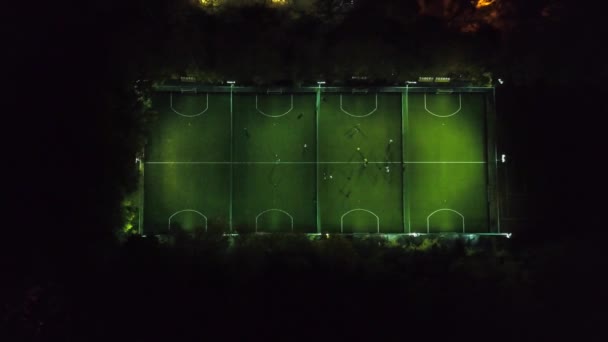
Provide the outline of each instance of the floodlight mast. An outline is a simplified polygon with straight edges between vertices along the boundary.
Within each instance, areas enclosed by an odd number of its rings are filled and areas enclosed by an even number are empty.
[[[319,133],[319,120],[321,101],[321,91],[322,85],[327,83],[324,81],[317,81],[318,87],[316,93],[315,126],[315,146],[316,150],[315,155],[315,185],[316,189],[315,196],[315,210],[317,233],[321,234],[322,231],[320,214],[319,193]]]
[[[233,234],[233,179],[234,173],[233,169],[234,155],[233,151],[234,149],[233,145],[234,135],[233,112],[233,89],[236,82],[228,80],[226,83],[230,84],[230,191],[229,214],[229,225],[230,233]]]

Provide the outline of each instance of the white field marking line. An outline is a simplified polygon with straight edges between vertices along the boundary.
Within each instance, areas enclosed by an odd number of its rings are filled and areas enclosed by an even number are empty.
[[[437,213],[441,211],[448,211],[453,212],[460,216],[462,220],[462,232],[464,235],[465,231],[465,219],[463,215],[459,212],[455,210],[447,208],[444,208],[436,210],[427,216],[427,234],[430,233],[430,217]]]
[[[431,112],[427,107],[427,97],[425,92],[424,94],[424,104],[425,110],[430,114],[439,117],[444,117],[442,118],[449,117],[450,117],[459,113],[462,108],[462,96],[463,95],[459,94],[459,109],[454,112],[448,115],[441,115]]]
[[[258,218],[264,214],[271,211],[277,211],[283,213],[289,217],[291,222],[291,230],[293,233],[293,216],[291,215],[287,212],[283,210],[275,208],[271,208],[271,209],[266,210],[258,214],[255,219],[255,231],[257,234],[258,230]]]
[[[369,210],[360,208],[356,208],[358,209],[353,209],[343,214],[340,219],[341,227],[341,233],[343,233],[343,220],[345,216],[353,212],[358,211],[363,211],[368,213],[372,215],[376,218],[377,228],[377,233],[379,233],[379,218],[376,214]]]
[[[207,232],[207,217],[200,212],[192,209],[183,209],[185,210],[178,211],[173,214],[169,217],[168,224],[169,231],[171,228],[171,221],[174,216],[180,213],[185,212],[193,212],[198,214],[205,219],[205,232]]]
[[[204,114],[209,108],[209,101],[208,99],[209,95],[210,94],[206,93],[206,105],[205,110],[196,114],[189,115],[178,112],[173,106],[172,92],[171,94],[170,92],[170,107],[172,111],[181,116],[188,117],[195,117]]]
[[[217,162],[211,161],[190,162],[168,161],[149,161],[144,164],[191,164],[228,165],[232,164],[234,165],[263,164],[261,165],[270,164],[306,165],[308,164],[312,165],[319,164],[363,164],[363,161],[343,161],[325,162],[321,161],[317,162],[316,161],[310,162],[295,162],[283,161],[279,162],[275,161],[247,162],[237,162],[221,161]],[[397,162],[375,161],[369,161],[368,164],[485,164],[488,162],[482,161],[409,161]]]
[[[289,113],[293,110],[294,105],[293,104],[293,94],[290,95],[291,100],[291,104],[290,109],[282,114],[276,115],[271,115],[264,112],[258,108],[258,95],[255,96],[255,107],[258,112],[268,117],[272,117],[274,118],[281,117]]]
[[[347,111],[343,108],[343,95],[340,95],[340,107],[341,111],[342,111],[348,115],[352,116],[353,117],[366,117],[374,113],[378,108],[378,95],[376,92],[375,97],[375,107],[373,110],[366,114],[362,115],[356,115],[351,113]]]

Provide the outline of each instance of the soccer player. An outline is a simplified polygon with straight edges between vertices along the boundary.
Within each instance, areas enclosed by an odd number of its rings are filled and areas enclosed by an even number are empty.
[[[360,147],[357,147],[356,149],[359,154],[361,157],[362,158],[364,158],[364,156],[362,152],[361,151]]]

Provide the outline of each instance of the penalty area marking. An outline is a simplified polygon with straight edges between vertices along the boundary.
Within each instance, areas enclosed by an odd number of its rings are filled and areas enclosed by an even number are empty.
[[[185,212],[192,212],[197,214],[204,218],[205,226],[205,232],[207,232],[207,217],[200,212],[192,209],[185,209],[176,212],[170,216],[168,221],[168,225],[169,231],[171,228],[171,222],[172,218],[178,214]]]
[[[462,220],[462,232],[464,235],[465,231],[465,219],[463,215],[459,212],[455,210],[447,208],[444,208],[436,210],[427,216],[427,234],[431,233],[430,232],[430,218],[435,214],[442,211],[448,211],[453,212],[460,216]]]
[[[257,234],[258,230],[258,218],[263,215],[269,212],[273,211],[277,211],[282,213],[286,215],[290,218],[291,226],[291,230],[293,233],[293,217],[289,213],[285,211],[280,209],[273,208],[264,211],[258,214],[255,219],[255,231]]]
[[[258,112],[265,116],[274,118],[281,117],[285,115],[286,115],[292,111],[294,106],[293,103],[293,94],[290,95],[290,106],[289,110],[283,113],[284,114],[274,115],[268,114],[259,109],[258,104],[258,96],[256,93],[255,98],[255,107]]]
[[[376,214],[369,210],[360,208],[356,208],[358,209],[353,209],[348,211],[341,216],[340,221],[341,229],[341,233],[343,233],[343,223],[344,217],[353,212],[357,211],[361,211],[366,212],[372,215],[376,218],[377,229],[377,233],[379,233],[379,218]]]
[[[428,113],[437,117],[443,117],[441,118],[450,117],[454,115],[455,115],[461,111],[462,107],[462,96],[463,95],[459,94],[459,105],[458,109],[454,112],[450,114],[446,115],[441,115],[434,113],[427,108],[427,96],[425,92],[424,94],[424,107],[425,109]]]
[[[352,116],[353,117],[366,117],[374,113],[378,108],[378,95],[376,92],[375,97],[375,108],[371,111],[366,114],[360,115],[356,115],[351,113],[347,111],[343,108],[343,96],[341,93],[340,98],[340,107],[341,111],[342,111],[348,115]]]
[[[185,114],[178,111],[173,107],[173,100],[172,93],[170,93],[170,107],[172,111],[181,116],[188,117],[195,117],[203,114],[208,110],[209,106],[209,101],[208,99],[210,94],[206,93],[206,106],[204,110],[196,114]]]

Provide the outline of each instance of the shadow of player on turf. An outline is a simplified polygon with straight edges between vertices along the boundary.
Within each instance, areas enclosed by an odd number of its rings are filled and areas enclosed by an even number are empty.
[[[344,135],[348,138],[352,140],[355,136],[360,135],[364,137],[367,137],[361,128],[361,124],[359,123],[357,123],[346,131]]]

